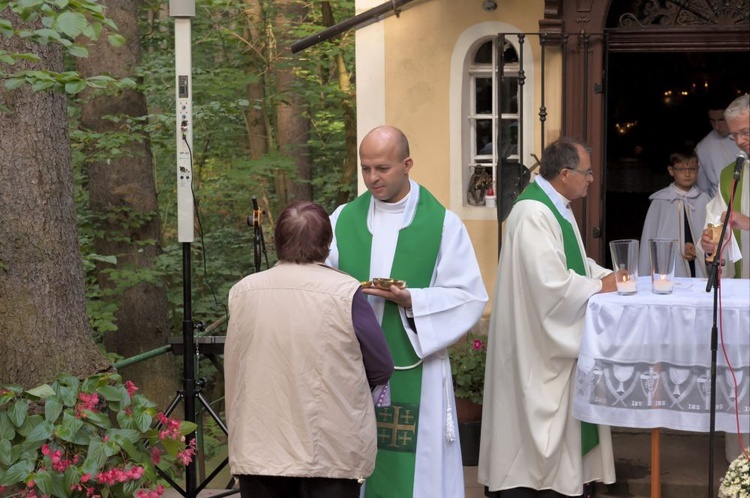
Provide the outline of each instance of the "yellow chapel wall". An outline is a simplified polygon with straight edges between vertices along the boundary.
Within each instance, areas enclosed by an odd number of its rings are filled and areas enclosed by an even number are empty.
[[[483,23],[501,22],[523,32],[538,32],[538,20],[543,18],[544,0],[499,0],[495,12],[484,12],[481,0],[418,0],[406,6],[398,17],[394,16],[357,30],[357,83],[358,133],[360,138],[375,126],[386,123],[399,127],[409,137],[414,162],[411,177],[426,187],[447,207],[461,216],[471,237],[491,304],[496,280],[498,248],[497,222],[493,210],[486,208],[463,208],[461,200],[465,196],[460,178],[452,168],[458,169],[455,158],[463,139],[452,124],[451,106],[456,110],[456,84],[451,82],[451,60],[458,40],[466,31]],[[558,137],[561,95],[559,50],[548,48],[546,52],[545,100],[548,116],[545,131],[545,144]],[[533,76],[534,85],[533,114],[526,116],[534,121],[530,126],[533,137],[531,151],[541,157],[540,127],[537,116],[541,92],[540,50],[537,36],[529,36],[526,41],[533,57],[533,68],[526,68]],[[357,13],[382,4],[382,0],[357,0]],[[530,167],[534,160],[528,159],[523,162]],[[365,190],[360,178],[360,193]]]

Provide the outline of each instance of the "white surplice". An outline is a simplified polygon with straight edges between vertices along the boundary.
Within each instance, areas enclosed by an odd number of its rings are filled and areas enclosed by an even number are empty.
[[[582,457],[580,421],[572,417],[575,372],[587,300],[601,289],[600,278],[611,272],[587,258],[575,220],[566,202],[543,177],[535,180],[548,194],[565,218],[571,221],[581,253],[585,258],[587,275],[582,276],[567,268],[561,228],[551,209],[536,200],[518,201],[509,215],[501,252],[495,299],[490,323],[478,475],[479,481],[493,491],[523,487],[541,490],[551,489],[565,495],[581,495],[583,483],[595,480],[611,483],[616,479],[609,426],[598,426],[599,444]]]
[[[683,256],[687,234],[685,228],[685,210],[688,214],[687,218],[693,245],[699,246],[705,219],[706,206],[710,199],[707,195],[694,186],[688,191],[681,190],[674,183],[656,192],[649,197],[651,203],[645,220],[640,243],[640,256],[638,266],[638,274],[644,276],[650,275],[650,259],[648,239],[665,238],[673,239],[678,241],[679,252],[676,256],[674,277],[691,277],[688,261]],[[703,258],[696,257],[694,261],[695,265],[695,278],[706,278]]]
[[[423,359],[422,390],[419,420],[413,497],[418,498],[459,498],[464,496],[463,470],[455,416],[447,427],[447,407],[455,414],[455,405],[449,359],[446,348],[461,338],[481,317],[488,299],[470,239],[462,221],[453,213],[447,210],[436,265],[428,288],[410,288],[416,333],[409,327],[403,307],[400,311],[405,330],[417,355]],[[391,204],[372,199],[368,219],[368,228],[373,235],[371,253],[370,278],[390,277],[399,230],[408,226],[413,219],[419,195],[419,185],[410,181],[410,192],[404,200]],[[384,302],[382,298],[368,296],[378,319],[382,321]],[[337,269],[339,256],[335,237],[327,263]],[[335,232],[336,220],[344,206],[339,206],[330,218]],[[447,437],[448,433],[456,436],[452,441]]]

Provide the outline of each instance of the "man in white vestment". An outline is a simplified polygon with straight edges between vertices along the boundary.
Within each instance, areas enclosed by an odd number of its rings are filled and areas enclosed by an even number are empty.
[[[734,196],[730,225],[733,230],[726,230],[730,237],[726,250],[722,251],[722,258],[727,262],[722,268],[721,278],[750,278],[750,164],[745,160]],[[746,94],[732,101],[724,113],[727,124],[729,136],[746,155],[750,155],[750,97]],[[718,194],[707,205],[706,224],[722,221],[725,217],[729,199],[732,194],[732,185],[735,174],[735,160],[721,171]],[[736,434],[726,433],[725,455],[728,461],[734,460],[742,451]],[[716,251],[716,245],[711,242],[711,235],[707,229],[702,233],[701,246],[707,255]],[[744,445],[750,447],[750,436],[743,433]]]
[[[509,215],[499,263],[497,284],[489,330],[478,478],[495,498],[580,496],[584,491],[584,483],[595,481],[611,483],[615,480],[614,461],[609,427],[584,424],[572,416],[574,378],[587,301],[595,293],[616,291],[615,275],[588,258],[569,202],[586,196],[588,186],[593,179],[589,152],[582,143],[570,139],[561,139],[547,146],[542,155],[540,176],[520,195]]]
[[[720,173],[723,169],[734,160],[739,150],[735,142],[729,136],[729,130],[724,115],[725,108],[729,100],[717,94],[710,97],[708,104],[708,116],[712,129],[696,146],[696,151],[700,165],[697,180],[697,187],[711,197],[717,194]]]
[[[446,348],[457,341],[480,319],[488,299],[470,239],[462,222],[455,214],[447,210],[424,188],[408,177],[413,164],[407,139],[401,131],[391,126],[381,126],[369,132],[362,141],[359,152],[363,179],[368,191],[350,203],[336,209],[331,218],[335,234],[328,263],[367,283],[364,289],[382,326],[396,365],[396,371],[390,381],[391,407],[376,409],[378,424],[378,453],[374,474],[365,482],[363,494],[367,498],[460,498],[464,496],[463,470],[458,435],[450,365]],[[401,281],[384,289],[367,284],[380,277]]]

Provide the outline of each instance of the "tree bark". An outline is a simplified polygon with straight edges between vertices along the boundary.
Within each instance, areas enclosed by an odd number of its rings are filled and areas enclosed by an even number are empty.
[[[81,377],[105,370],[111,366],[92,340],[86,309],[83,265],[78,241],[66,100],[65,95],[48,91],[33,92],[27,85],[11,92],[0,86],[0,108],[7,107],[7,112],[0,112],[0,260],[0,383],[16,382],[28,388],[51,380],[59,373],[66,372]],[[40,63],[22,62],[12,66],[14,70],[63,70],[62,50],[54,44],[37,45],[20,38],[2,36],[0,40],[0,49],[19,53],[30,52],[40,56]],[[23,22],[7,8],[2,15],[17,27]]]
[[[132,133],[133,140],[118,146],[121,152],[106,160],[88,163],[89,203],[103,235],[93,241],[97,254],[117,256],[117,267],[149,271],[161,250],[161,232],[152,156],[148,136]],[[169,306],[165,287],[141,281],[113,298],[117,303],[116,320],[118,331],[105,333],[104,342],[107,349],[127,358],[166,345],[170,335]],[[107,14],[116,24],[127,43],[119,48],[109,45],[105,32],[90,48],[90,57],[78,60],[78,69],[85,76],[108,74],[118,77],[135,77],[135,70],[142,60],[137,18],[138,0],[103,0]],[[92,96],[86,91],[81,108],[81,127],[98,133],[129,132],[125,119],[110,120],[107,116],[145,117],[148,113],[145,96],[138,90],[126,90],[116,95]],[[176,363],[172,355],[162,355],[122,369],[123,378],[133,380],[147,396],[159,406],[166,407],[179,385]],[[110,280],[105,272],[111,265],[102,264],[98,268],[98,283],[103,288],[112,288],[117,284]],[[122,214],[122,208],[143,218],[143,223],[134,223],[130,216]]]
[[[291,63],[292,56],[290,47],[292,39],[290,32],[294,22],[304,18],[307,7],[297,0],[281,0],[277,2],[276,31],[280,49],[278,56],[283,60],[276,66],[276,81],[279,100],[276,113],[279,151],[294,158],[296,167],[296,179],[285,177],[282,184],[277,186],[282,189],[277,192],[282,206],[293,200],[312,200],[312,187],[310,183],[312,176],[312,164],[309,146],[310,122],[306,115],[304,101],[294,87],[295,77]]]

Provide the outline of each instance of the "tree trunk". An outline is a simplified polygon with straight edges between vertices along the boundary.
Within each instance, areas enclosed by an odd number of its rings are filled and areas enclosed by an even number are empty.
[[[161,233],[153,165],[148,136],[132,132],[133,140],[118,146],[121,152],[103,161],[91,162],[87,166],[90,204],[103,235],[93,241],[97,254],[117,256],[117,268],[129,268],[135,271],[149,271],[160,251]],[[169,306],[165,287],[142,281],[113,297],[119,307],[116,314],[117,331],[105,333],[104,342],[107,349],[127,358],[166,345],[170,335]],[[119,77],[135,77],[135,70],[142,60],[137,20],[138,1],[134,0],[104,0],[107,14],[116,24],[127,42],[121,48],[109,45],[105,32],[90,48],[90,57],[78,61],[78,69],[85,77],[106,73]],[[129,132],[125,119],[111,120],[107,116],[124,116],[138,118],[148,115],[145,97],[141,91],[126,90],[116,95],[106,95],[84,100],[81,109],[81,128],[100,133]],[[179,385],[175,358],[171,355],[162,355],[125,368],[121,373],[125,379],[131,379],[159,406],[166,407]],[[117,285],[103,272],[112,266],[103,263],[98,269],[98,282],[102,288],[113,288]],[[133,215],[123,214],[123,209],[143,220],[133,224]]]
[[[0,85],[0,109],[7,108],[0,115],[0,283],[0,383],[16,382],[28,387],[52,380],[58,373],[67,372],[77,376],[84,376],[107,369],[110,365],[92,340],[86,309],[83,266],[78,242],[66,96],[49,91],[34,92],[27,86],[9,92]],[[62,50],[54,44],[37,45],[20,38],[2,36],[0,40],[0,51],[36,53],[41,63],[22,62],[12,66],[13,70],[63,70]],[[19,27],[22,21],[6,8],[3,16]]]
[[[312,188],[310,182],[312,178],[312,165],[309,145],[310,121],[306,115],[304,101],[294,87],[295,77],[291,63],[292,56],[290,46],[293,39],[290,30],[295,22],[304,18],[307,7],[297,0],[279,0],[277,4],[276,31],[280,49],[279,54],[281,61],[276,66],[276,80],[279,103],[277,107],[277,128],[279,151],[295,159],[296,169],[296,178],[284,178],[283,185],[279,185],[283,190],[278,192],[282,206],[293,200],[312,200]]]

